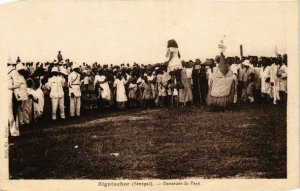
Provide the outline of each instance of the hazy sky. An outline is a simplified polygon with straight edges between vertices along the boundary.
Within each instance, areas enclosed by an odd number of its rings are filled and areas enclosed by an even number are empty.
[[[102,63],[110,63],[119,64],[123,62],[128,63],[136,62],[141,63],[153,63],[165,61],[166,47],[168,39],[174,38],[178,43],[182,58],[186,60],[198,58],[202,60],[208,57],[214,57],[218,52],[217,43],[226,34],[225,42],[227,46],[226,55],[239,55],[239,45],[244,44],[244,55],[260,55],[273,56],[275,44],[280,54],[286,53],[286,31],[288,8],[291,3],[257,2],[248,3],[234,2],[225,2],[175,1],[110,1],[90,1],[86,2],[78,1],[56,1],[23,1],[0,5],[0,22],[1,26],[0,35],[0,50],[3,55],[1,60],[6,62],[8,57],[15,61],[18,54],[23,61],[48,61],[56,59],[57,51],[61,50],[64,57],[79,62],[84,61],[88,63],[95,61]]]

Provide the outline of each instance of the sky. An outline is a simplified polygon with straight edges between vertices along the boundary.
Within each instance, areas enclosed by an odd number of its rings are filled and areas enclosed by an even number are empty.
[[[231,2],[175,1],[82,1],[73,0],[61,1],[56,0],[52,1],[21,1],[0,5],[0,42],[1,62],[7,62],[8,58],[15,62],[17,55],[24,61],[38,61],[42,62],[55,60],[59,49],[64,57],[79,63],[91,63],[96,61],[101,64],[142,63],[146,64],[166,61],[167,40],[173,39],[177,41],[182,59],[187,60],[199,58],[203,61],[207,58],[213,58],[219,53],[218,44],[225,34],[224,43],[227,47],[225,56],[239,56],[239,45],[243,44],[244,55],[273,56],[275,47],[276,46],[280,54],[287,53],[286,30],[289,2]]]

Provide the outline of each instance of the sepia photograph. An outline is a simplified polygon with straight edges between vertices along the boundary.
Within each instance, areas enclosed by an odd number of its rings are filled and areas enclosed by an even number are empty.
[[[297,187],[296,180],[299,175],[299,146],[298,49],[298,1],[292,1],[131,1],[86,1],[72,0],[64,1],[4,1],[0,6],[1,71],[5,80],[1,95],[5,104],[2,130],[7,141],[1,146],[7,166],[1,173],[7,175],[6,181],[31,180],[98,180],[96,187],[123,186],[141,187],[170,186],[201,186],[200,180],[278,180],[287,181],[293,178],[292,186]],[[291,150],[296,155],[290,164]],[[294,170],[293,176],[289,176],[289,170]]]

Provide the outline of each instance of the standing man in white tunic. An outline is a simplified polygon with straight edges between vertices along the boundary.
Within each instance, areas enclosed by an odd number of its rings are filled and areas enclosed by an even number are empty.
[[[80,116],[81,100],[81,91],[80,87],[81,83],[80,78],[80,68],[78,64],[74,64],[72,68],[72,72],[69,74],[68,78],[68,82],[70,101],[70,116],[73,117],[74,117],[76,113],[76,116]]]
[[[47,88],[50,89],[50,95],[52,106],[52,120],[56,120],[57,119],[56,115],[57,111],[58,106],[59,107],[61,120],[62,119],[65,119],[64,97],[63,84],[65,83],[65,79],[63,77],[59,76],[58,69],[57,67],[53,67],[51,71],[52,75],[53,75],[48,81],[46,85]]]
[[[271,66],[270,71],[270,79],[271,87],[271,91],[273,98],[273,104],[277,104],[277,101],[280,100],[279,93],[279,83],[278,72],[279,66],[278,57]]]
[[[269,99],[270,98],[272,97],[271,93],[270,76],[270,62],[271,62],[269,58],[266,58],[262,59],[262,66],[260,71],[261,83],[261,93],[263,101],[267,103]]]
[[[19,126],[17,112],[17,101],[14,92],[16,89],[20,88],[20,84],[16,83],[15,84],[15,80],[18,76],[18,73],[15,68],[15,64],[11,63],[8,63],[8,88],[9,92],[8,97],[8,104],[9,108],[8,113],[8,124],[11,137],[12,136],[19,136],[20,134],[19,130]]]
[[[18,88],[14,89],[14,94],[17,101],[17,110],[19,122],[20,125],[29,124],[28,118],[26,118],[26,116],[25,105],[28,98],[27,89],[27,84],[25,79],[26,73],[27,75],[26,68],[22,63],[18,63],[16,66],[17,73],[16,74],[14,77],[13,81],[15,86],[18,86]]]
[[[287,55],[284,55],[284,57],[282,61],[280,60],[279,66],[278,73],[279,87],[279,93],[281,100],[282,103],[286,104],[287,100],[287,69]]]

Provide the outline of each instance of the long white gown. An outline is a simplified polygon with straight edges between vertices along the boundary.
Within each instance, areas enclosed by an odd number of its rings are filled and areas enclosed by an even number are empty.
[[[270,68],[270,77],[271,83],[275,83],[273,84],[275,85],[271,86],[271,93],[273,97],[274,101],[274,103],[278,100],[280,100],[279,91],[279,80],[277,76],[278,72],[278,70],[279,66],[273,63]]]
[[[107,100],[110,101],[111,99],[111,93],[108,82],[106,81],[105,83],[106,77],[103,75],[97,75],[95,78],[94,84],[97,84],[95,83],[100,82],[100,84],[99,84],[102,89],[100,93],[102,98]]]
[[[114,87],[116,87],[116,101],[119,102],[123,102],[127,101],[126,91],[125,90],[125,86],[126,82],[125,79],[120,79],[122,80],[116,79],[114,82]]]
[[[267,94],[271,95],[271,86],[269,82],[266,82],[266,79],[270,77],[270,68],[268,65],[267,67],[263,68],[265,67],[261,67],[260,75],[261,79],[261,93]]]
[[[167,54],[167,58],[168,58],[172,55],[170,54],[173,53],[172,59],[169,61],[168,68],[168,72],[178,69],[182,69],[182,65],[181,61],[179,57],[179,53],[177,52],[179,52],[178,48],[173,47],[169,47],[168,50]]]
[[[278,73],[282,75],[281,76],[279,79],[279,91],[282,91],[287,93],[287,67],[284,63],[283,65],[279,67],[279,69]]]
[[[44,107],[44,94],[42,90],[40,89],[42,88],[37,88],[39,89],[35,90],[37,98],[38,98],[38,102],[36,103],[35,101],[34,104],[35,119],[40,117],[43,113]]]
[[[7,99],[8,107],[8,125],[11,137],[12,136],[18,136],[20,135],[19,126],[18,116],[17,114],[16,119],[14,118],[13,111],[13,89],[16,88],[15,83],[14,85],[13,75],[17,75],[15,70],[9,72],[8,77],[8,101]]]

